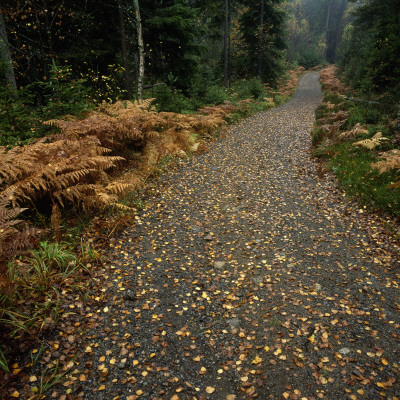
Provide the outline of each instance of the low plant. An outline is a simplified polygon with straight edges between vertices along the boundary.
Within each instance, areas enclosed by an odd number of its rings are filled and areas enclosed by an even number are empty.
[[[43,241],[37,250],[31,250],[27,256],[21,259],[15,259],[9,262],[8,269],[9,290],[0,292],[0,323],[3,329],[8,332],[10,337],[19,337],[23,334],[36,335],[45,328],[56,323],[59,317],[59,308],[62,290],[64,286],[80,288],[79,278],[86,267],[81,264],[75,254],[63,244]],[[0,367],[7,371],[7,365],[3,352],[0,362]]]
[[[356,98],[356,94],[352,93],[347,97],[343,96],[345,88],[334,74],[333,70],[330,68],[321,74],[322,86],[326,88],[322,105],[316,111],[316,124],[312,133],[313,155],[324,159],[328,167],[334,172],[347,194],[358,199],[361,204],[370,206],[400,216],[400,186],[398,172],[399,161],[398,152],[399,140],[394,125],[389,122],[395,117],[395,111],[384,107],[376,100]]]

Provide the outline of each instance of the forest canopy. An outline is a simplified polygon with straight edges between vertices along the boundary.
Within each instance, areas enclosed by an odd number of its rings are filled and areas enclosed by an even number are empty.
[[[216,0],[95,0],[3,0],[0,11],[0,72],[1,108],[8,111],[1,116],[8,116],[8,125],[1,130],[23,131],[31,128],[25,120],[24,107],[31,116],[33,108],[39,121],[67,114],[79,114],[102,101],[156,97],[159,110],[176,111],[194,111],[203,104],[215,104],[224,100],[223,90],[242,79],[258,86],[265,82],[272,86],[290,67],[301,66],[308,68],[325,63],[337,63],[340,72],[349,85],[365,91],[397,93],[399,89],[400,5],[397,0],[388,0],[383,3],[376,0]]]

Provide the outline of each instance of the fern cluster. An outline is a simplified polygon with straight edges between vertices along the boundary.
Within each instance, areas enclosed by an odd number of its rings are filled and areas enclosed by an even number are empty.
[[[118,102],[110,105],[105,103],[96,111],[81,120],[57,120],[47,121],[47,125],[56,125],[60,128],[61,134],[44,137],[29,145],[10,149],[0,148],[0,204],[4,218],[3,224],[13,226],[17,223],[12,220],[22,211],[20,207],[39,208],[51,216],[52,227],[58,239],[62,208],[75,207],[91,210],[101,210],[108,206],[127,207],[119,203],[119,196],[129,188],[138,184],[141,176],[145,176],[158,162],[164,155],[180,155],[193,150],[196,139],[208,136],[215,129],[224,125],[226,116],[233,106],[209,107],[194,115],[184,115],[164,112],[158,114],[151,106],[151,99],[141,104],[130,102]],[[131,161],[136,161],[137,172],[123,174],[119,171]],[[0,236],[1,247],[4,241]]]

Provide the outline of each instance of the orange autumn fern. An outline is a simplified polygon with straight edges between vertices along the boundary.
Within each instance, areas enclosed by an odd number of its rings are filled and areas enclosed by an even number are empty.
[[[340,81],[337,77],[335,73],[335,66],[331,66],[321,71],[320,76],[320,80],[322,83],[323,88],[330,91],[334,93],[343,94],[345,93],[347,89],[346,88]]]
[[[198,114],[186,115],[169,112],[157,113],[151,106],[152,98],[140,104],[128,101],[111,104],[103,103],[101,107],[83,120],[56,120],[48,121],[47,124],[55,124],[61,129],[62,135],[72,138],[82,138],[88,136],[93,136],[97,138],[102,146],[110,149],[117,154],[123,154],[125,158],[131,156],[126,150],[133,147],[141,152],[140,160],[137,164],[141,170],[148,172],[165,155],[180,155],[193,149],[193,134],[199,139],[208,137],[217,129],[223,127],[226,123],[225,119],[235,108],[231,105],[225,105],[214,107],[209,107],[201,109]]]
[[[24,210],[23,208],[15,207],[14,208],[10,207],[10,200],[4,197],[0,197],[0,293],[7,293],[11,291],[10,283],[8,276],[6,264],[7,260],[24,250],[35,246],[38,241],[38,236],[41,231],[37,229],[28,226],[26,222],[17,218]]]
[[[201,113],[193,115],[183,115],[172,113],[156,113],[151,107],[151,99],[139,105],[128,101],[102,105],[83,120],[53,120],[46,123],[56,125],[62,130],[60,134],[43,138],[28,146],[18,147],[8,151],[4,148],[0,148],[0,198],[8,200],[8,207],[40,207],[48,210],[56,238],[59,238],[59,228],[61,221],[61,210],[66,207],[80,207],[86,209],[103,209],[108,206],[128,208],[118,202],[121,194],[129,188],[140,184],[140,176],[145,177],[164,155],[183,155],[200,147],[194,143],[226,123],[224,119],[230,110],[230,106],[211,107]],[[136,173],[129,171],[116,179],[114,175],[127,161],[141,169]]]
[[[382,159],[372,164],[372,168],[376,168],[379,172],[381,174],[389,171],[394,170],[400,171],[400,149],[394,149],[389,151],[381,153],[380,158]],[[398,176],[398,180],[389,186],[389,188],[400,188],[400,179]]]

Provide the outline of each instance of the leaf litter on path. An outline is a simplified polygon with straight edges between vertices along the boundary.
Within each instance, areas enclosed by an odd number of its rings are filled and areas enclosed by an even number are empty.
[[[66,381],[51,388],[48,397],[58,399],[283,399],[400,399],[399,370],[399,338],[400,318],[398,244],[381,229],[381,220],[346,200],[330,178],[319,179],[310,154],[310,132],[316,107],[321,99],[317,72],[302,77],[297,94],[289,103],[270,111],[261,113],[233,127],[227,137],[217,143],[209,153],[179,161],[181,167],[164,175],[162,185],[154,185],[146,205],[139,215],[139,223],[110,244],[108,264],[97,275],[95,285],[102,288],[61,327],[58,338],[48,344],[40,359],[43,368],[61,360],[63,367],[72,362]],[[38,386],[36,381],[27,379],[18,386],[19,394]]]

